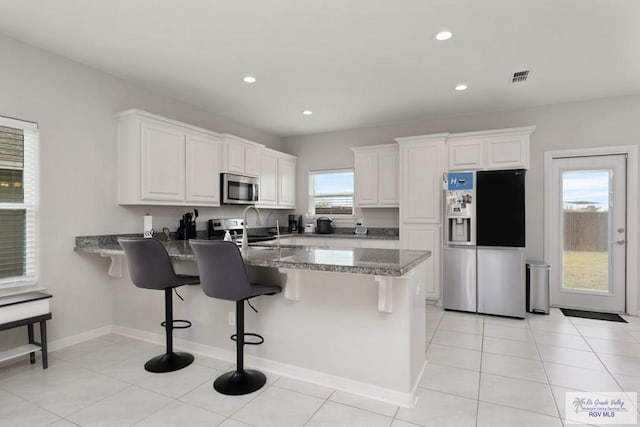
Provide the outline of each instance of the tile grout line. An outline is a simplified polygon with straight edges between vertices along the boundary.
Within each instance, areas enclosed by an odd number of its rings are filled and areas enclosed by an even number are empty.
[[[561,415],[560,408],[558,402],[553,393],[552,385],[551,384],[548,373],[541,355],[536,337],[529,321],[527,318],[527,324],[534,341],[535,348],[539,358],[540,364],[542,368],[547,382],[547,386],[552,399],[554,403],[558,418],[562,426],[566,425],[565,421]]]
[[[480,397],[482,378],[482,366],[484,350],[484,346],[485,336],[484,334],[485,330],[486,320],[484,317],[482,320],[482,337],[480,353],[480,364],[478,374],[478,392],[476,402],[476,410],[475,423],[475,427],[478,427],[480,401]]]
[[[628,396],[624,388],[616,378],[614,374],[610,371],[608,366],[603,362],[599,355],[593,348],[589,342],[582,334],[582,333],[573,322],[573,320],[569,319],[576,329],[582,338],[593,353],[603,366],[609,375],[618,386],[623,393]],[[636,410],[640,409],[637,400],[636,403]],[[629,375],[624,374],[627,376]]]

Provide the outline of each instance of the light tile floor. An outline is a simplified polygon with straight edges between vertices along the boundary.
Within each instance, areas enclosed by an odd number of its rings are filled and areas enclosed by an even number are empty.
[[[426,318],[428,363],[418,391],[419,401],[415,408],[408,409],[284,377],[268,375],[268,384],[260,391],[241,397],[222,396],[212,389],[212,379],[232,367],[231,363],[199,356],[194,364],[180,371],[167,374],[150,374],[141,367],[147,359],[162,352],[163,347],[117,335],[108,335],[50,353],[50,368],[46,371],[24,359],[0,367],[0,426],[213,426],[232,427],[255,426],[364,426],[369,427],[462,426],[563,426],[565,392],[571,391],[638,391],[640,387],[640,318],[627,317],[627,324],[564,317],[557,309],[548,316],[529,315],[526,321],[444,311],[428,304]]]

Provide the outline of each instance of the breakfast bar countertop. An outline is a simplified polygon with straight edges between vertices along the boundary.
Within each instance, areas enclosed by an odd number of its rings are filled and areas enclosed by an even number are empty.
[[[421,250],[354,248],[341,248],[287,245],[269,245],[251,244],[247,251],[243,251],[243,257],[247,265],[259,267],[306,270],[385,276],[402,276],[430,257],[432,252]],[[84,236],[76,237],[76,245],[74,250],[79,253],[95,253],[104,256],[115,256],[124,255],[124,251],[117,242],[117,237],[129,237],[133,235],[107,235],[105,236]],[[164,243],[171,258],[175,261],[196,261],[195,256],[187,240],[171,240]]]

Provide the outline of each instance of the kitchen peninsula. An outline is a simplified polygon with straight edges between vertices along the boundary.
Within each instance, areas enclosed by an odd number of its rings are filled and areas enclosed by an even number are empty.
[[[427,251],[388,249],[312,247],[289,245],[271,246],[250,245],[243,255],[252,280],[262,283],[283,285],[283,295],[255,300],[259,313],[247,319],[248,329],[265,337],[265,345],[246,348],[248,364],[274,372],[405,406],[415,405],[416,389],[425,365],[425,316],[424,289],[427,278],[425,261],[432,255]],[[227,312],[234,310],[228,302],[208,299],[196,286],[181,291],[185,297],[184,309],[180,315],[195,323],[183,345],[196,351],[229,360],[235,359],[228,340]],[[124,255],[114,236],[77,237],[75,251],[79,253],[93,253],[113,258],[110,275],[121,275],[123,266],[118,264]],[[170,241],[166,245],[177,271],[196,274],[195,257],[187,241]],[[133,336],[136,328],[124,328]],[[148,332],[140,331],[139,337],[149,336]]]

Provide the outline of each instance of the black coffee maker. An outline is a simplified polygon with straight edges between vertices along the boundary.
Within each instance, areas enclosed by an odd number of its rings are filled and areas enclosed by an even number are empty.
[[[298,219],[296,215],[294,214],[289,214],[288,217],[288,231],[293,232],[297,232],[299,224],[298,223]]]
[[[195,221],[198,216],[198,210],[194,208],[194,213],[188,212],[184,214],[182,218],[179,222],[179,227],[177,231],[177,240],[183,240],[194,239],[197,237],[196,226],[196,221]]]

